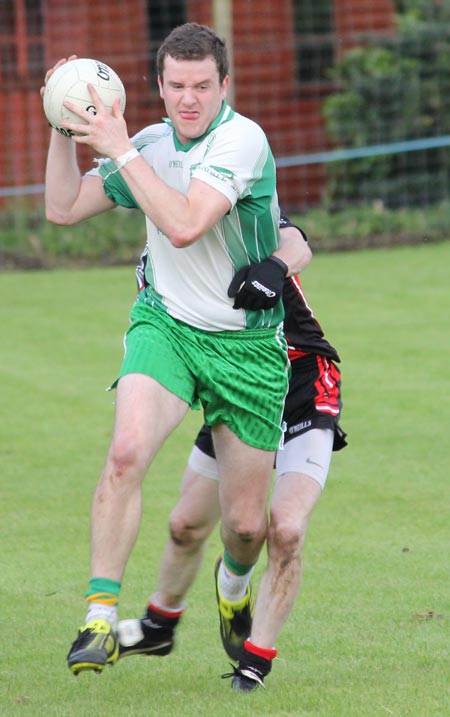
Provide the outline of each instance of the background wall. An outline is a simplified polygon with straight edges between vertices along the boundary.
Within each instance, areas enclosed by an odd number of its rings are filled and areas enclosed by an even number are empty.
[[[134,0],[116,4],[106,0],[80,0],[74,5],[53,0],[17,0],[0,4],[0,200],[17,195],[42,195],[48,129],[42,110],[39,92],[46,69],[68,54],[96,57],[110,64],[121,75],[127,90],[126,118],[131,133],[152,122],[159,121],[164,112],[156,84],[155,55],[160,42],[174,26],[188,20],[212,25],[227,38],[232,61],[230,101],[236,110],[254,118],[267,132],[277,161],[280,201],[288,211],[303,211],[312,207],[339,208],[357,203],[378,201],[405,206],[436,202],[449,196],[448,155],[450,114],[448,68],[450,53],[450,0],[376,0],[221,0],[168,0],[164,1]],[[88,151],[80,158],[84,169],[90,165],[92,158]]]

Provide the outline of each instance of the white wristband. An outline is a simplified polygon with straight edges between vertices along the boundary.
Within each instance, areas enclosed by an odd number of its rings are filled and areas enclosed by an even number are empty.
[[[118,171],[125,165],[125,164],[139,156],[139,151],[135,148],[134,148],[117,157],[114,162]]]

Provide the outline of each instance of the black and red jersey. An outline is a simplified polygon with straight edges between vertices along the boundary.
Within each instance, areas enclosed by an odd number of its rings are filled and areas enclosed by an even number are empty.
[[[323,331],[306,299],[298,276],[293,276],[285,280],[283,292],[283,302],[285,311],[284,332],[288,347],[289,357],[291,361],[307,353],[314,353],[339,363],[340,359],[335,348],[325,339]]]
[[[308,303],[298,276],[293,276],[286,279],[283,291],[283,302],[285,311],[284,328],[285,337],[288,345],[289,357],[291,361],[306,354],[316,354],[340,363],[339,355],[336,350],[325,338],[321,327]],[[304,231],[292,222],[287,216],[282,214],[279,223],[280,228],[292,226],[298,229],[307,242],[307,237]]]

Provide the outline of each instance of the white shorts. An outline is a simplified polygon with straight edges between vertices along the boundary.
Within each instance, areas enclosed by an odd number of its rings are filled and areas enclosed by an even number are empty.
[[[277,477],[289,472],[300,473],[310,476],[323,488],[327,479],[333,447],[334,433],[333,429],[312,429],[290,440],[281,450],[276,452],[276,473]],[[188,460],[189,468],[211,479],[218,480],[219,478],[216,459],[206,454],[194,445]]]
[[[276,451],[276,473],[277,477],[287,473],[299,473],[307,475],[319,483],[323,490],[327,478],[330,465],[333,447],[334,433],[333,429],[311,429],[286,443],[283,449]]]

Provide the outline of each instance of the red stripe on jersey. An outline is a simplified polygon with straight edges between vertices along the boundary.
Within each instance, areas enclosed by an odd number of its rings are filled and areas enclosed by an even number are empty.
[[[312,318],[314,318],[314,314],[313,311],[309,305],[305,295],[302,288],[300,280],[298,275],[294,275],[288,278],[294,287],[297,293],[301,299],[304,305],[309,311]]]
[[[308,355],[308,352],[302,351],[288,345],[288,356],[290,361],[303,357]]]
[[[340,376],[339,372],[334,364],[323,357],[318,355],[317,360],[319,375],[314,384],[317,393],[314,399],[316,410],[320,412],[327,413],[335,416],[339,415],[340,410],[339,397],[339,385]]]

